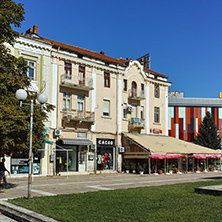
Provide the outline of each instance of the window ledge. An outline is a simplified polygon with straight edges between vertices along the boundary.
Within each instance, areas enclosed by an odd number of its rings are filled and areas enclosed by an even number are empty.
[[[112,117],[108,116],[101,116],[101,118],[112,119]]]
[[[153,122],[153,125],[161,125],[161,123],[157,123]]]
[[[124,121],[128,121],[128,119],[126,118],[121,119]]]

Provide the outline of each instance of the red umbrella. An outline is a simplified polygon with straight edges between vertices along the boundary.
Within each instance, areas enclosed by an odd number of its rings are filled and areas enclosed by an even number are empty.
[[[148,157],[150,158],[157,159],[164,159],[164,156],[159,154],[152,154]],[[156,162],[155,175],[157,175],[157,160]]]

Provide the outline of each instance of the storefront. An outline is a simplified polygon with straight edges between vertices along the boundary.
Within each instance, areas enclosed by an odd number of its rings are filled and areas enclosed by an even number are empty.
[[[92,141],[85,139],[86,140],[76,139],[62,139],[57,141],[56,146],[56,173],[63,172],[83,172],[87,171],[87,153],[90,148],[93,144],[92,145]]]
[[[25,156],[27,156],[27,154],[20,153],[11,157],[11,174],[28,174],[29,172],[29,158]],[[32,173],[36,175],[40,174],[40,162],[41,152],[38,152],[35,156],[34,154],[32,168]]]
[[[107,139],[97,138],[97,170],[102,170],[100,171],[107,170],[115,170],[115,140],[113,139]]]

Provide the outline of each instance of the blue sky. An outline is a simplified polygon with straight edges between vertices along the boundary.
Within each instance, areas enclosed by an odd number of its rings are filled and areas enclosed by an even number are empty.
[[[220,90],[222,93],[222,0],[216,0],[111,0],[77,0],[15,0],[15,2],[24,4],[25,12],[25,20],[22,24],[21,28],[15,30],[21,33],[24,32],[35,24],[39,26],[39,34],[57,41],[66,43],[98,52],[104,51],[106,55],[116,58],[131,58],[136,59],[143,55],[150,53],[151,57],[151,69],[169,76],[169,81],[173,83],[169,91],[183,91],[186,97],[218,98]]]

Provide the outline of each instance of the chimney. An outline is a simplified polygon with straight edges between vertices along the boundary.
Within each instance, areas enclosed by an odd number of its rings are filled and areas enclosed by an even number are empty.
[[[103,51],[101,51],[100,54],[105,55],[105,52]]]
[[[33,28],[33,32],[34,34],[38,34],[38,25],[34,25]]]
[[[29,28],[26,32],[26,34],[32,34],[33,33],[33,29],[31,28]]]

